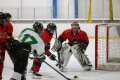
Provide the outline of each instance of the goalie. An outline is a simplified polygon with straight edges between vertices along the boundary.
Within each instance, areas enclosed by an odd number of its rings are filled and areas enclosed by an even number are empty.
[[[91,70],[92,66],[92,65],[88,58],[87,59],[87,54],[86,56],[85,51],[89,43],[89,40],[87,35],[86,32],[85,32],[81,30],[80,29],[79,24],[77,22],[73,22],[71,25],[71,29],[68,29],[64,31],[63,32],[59,37],[60,38],[56,39],[54,44],[52,48],[52,52],[53,51],[59,52],[58,53],[60,56],[60,65],[61,63],[64,69],[66,67],[71,56],[73,54],[74,56],[78,61],[84,70]],[[64,43],[62,47],[62,44],[63,42],[67,40],[67,38],[69,42],[68,43]]]

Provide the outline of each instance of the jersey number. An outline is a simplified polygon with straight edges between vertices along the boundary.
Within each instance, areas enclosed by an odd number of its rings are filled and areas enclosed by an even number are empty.
[[[28,41],[27,43],[31,44],[29,45],[33,44],[37,44],[38,43],[36,39],[32,36],[29,34],[25,34],[23,39],[22,40],[23,42],[29,38],[33,41]]]

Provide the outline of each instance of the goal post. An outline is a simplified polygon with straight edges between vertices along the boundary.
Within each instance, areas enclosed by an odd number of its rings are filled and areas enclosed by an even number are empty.
[[[95,28],[95,69],[98,70],[96,69],[101,70],[107,70],[120,71],[120,23],[119,25],[117,24],[99,24],[101,25],[96,25]]]

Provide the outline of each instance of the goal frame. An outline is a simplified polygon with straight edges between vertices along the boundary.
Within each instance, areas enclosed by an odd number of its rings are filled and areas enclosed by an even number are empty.
[[[95,28],[95,70],[97,70],[98,62],[98,51],[97,53],[98,49],[98,42],[97,44],[98,40],[98,26],[101,25],[109,25],[107,24],[98,24],[100,25],[96,25]],[[108,31],[108,27],[107,30],[107,43],[106,48],[107,52],[106,50],[107,59],[108,61],[108,36],[109,32]]]

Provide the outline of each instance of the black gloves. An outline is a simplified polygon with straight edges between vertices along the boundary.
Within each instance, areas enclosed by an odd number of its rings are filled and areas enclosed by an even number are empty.
[[[56,56],[53,54],[51,53],[47,55],[51,60],[55,61],[56,60]]]
[[[79,49],[83,51],[84,49],[85,51],[88,45],[87,42],[81,41],[83,42],[80,42],[78,46],[79,46]]]
[[[10,46],[11,48],[10,44],[7,43],[4,47],[4,49],[9,50],[10,50]]]

